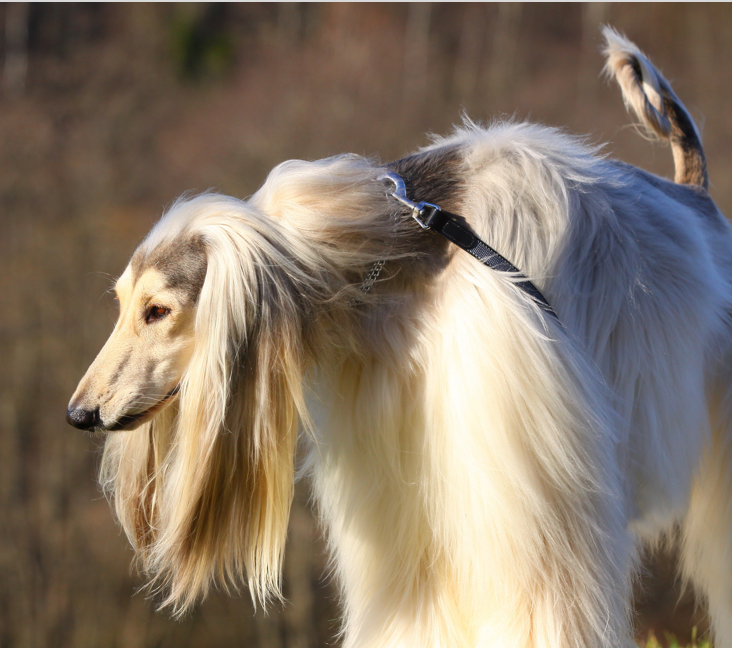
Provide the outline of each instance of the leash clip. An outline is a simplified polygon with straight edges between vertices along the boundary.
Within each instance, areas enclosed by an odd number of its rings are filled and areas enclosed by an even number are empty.
[[[496,271],[513,275],[514,285],[526,294],[539,308],[559,321],[558,317],[547,300],[531,281],[527,278],[509,261],[479,238],[472,230],[461,223],[461,218],[447,211],[443,212],[439,206],[425,202],[415,203],[407,197],[404,180],[395,172],[387,172],[379,176],[380,181],[390,184],[394,188],[387,188],[387,195],[395,199],[410,210],[412,218],[425,230],[431,230],[441,235],[468,253],[484,265]],[[364,282],[364,293],[373,281]],[[375,266],[373,271],[377,277],[380,269]]]
[[[427,230],[431,228],[430,222],[432,218],[437,212],[441,211],[438,206],[424,201],[417,203],[410,200],[406,194],[406,187],[403,179],[398,174],[391,172],[387,172],[379,177],[380,181],[392,184],[394,188],[388,194],[402,204],[411,210],[412,218],[419,224],[421,228]],[[428,218],[424,218],[426,212],[429,212]]]

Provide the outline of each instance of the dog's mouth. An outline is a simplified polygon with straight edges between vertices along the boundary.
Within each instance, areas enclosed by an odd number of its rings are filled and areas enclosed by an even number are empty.
[[[109,426],[105,426],[105,431],[111,431],[132,430],[153,417],[168,405],[178,393],[181,385],[177,385],[159,401],[149,408],[139,413],[123,416]]]

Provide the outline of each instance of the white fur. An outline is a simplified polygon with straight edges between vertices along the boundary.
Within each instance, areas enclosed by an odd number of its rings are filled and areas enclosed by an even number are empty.
[[[248,203],[209,194],[178,202],[140,247],[143,255],[177,237],[203,237],[209,263],[195,318],[196,349],[183,377],[179,402],[138,430],[109,435],[103,476],[145,569],[168,593],[167,603],[186,609],[214,583],[236,583],[247,570],[251,592],[261,600],[276,592],[292,490],[297,420],[310,421],[303,472],[310,476],[343,599],[345,648],[607,647],[631,644],[631,587],[638,543],[655,539],[678,523],[684,528],[684,572],[708,599],[718,647],[732,646],[732,405],[729,315],[732,299],[732,231],[705,194],[604,159],[575,139],[541,126],[506,123],[483,128],[470,124],[424,150],[427,155],[455,147],[460,151],[458,209],[480,236],[530,277],[556,310],[561,325],[542,312],[504,275],[490,270],[459,249],[442,249],[386,196],[376,165],[354,156],[280,165]],[[370,294],[354,298],[372,263],[386,258],[385,270]],[[304,393],[309,389],[320,399],[308,415]]]

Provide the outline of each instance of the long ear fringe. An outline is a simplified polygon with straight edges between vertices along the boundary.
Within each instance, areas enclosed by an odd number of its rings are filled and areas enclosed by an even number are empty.
[[[302,389],[303,356],[297,300],[286,273],[276,270],[285,260],[267,258],[251,259],[251,249],[275,254],[256,232],[240,223],[238,227],[212,227],[202,233],[208,249],[208,274],[198,301],[195,351],[181,384],[179,402],[141,429],[108,437],[100,476],[108,493],[113,493],[118,517],[136,552],[139,562],[150,581],[148,590],[162,597],[161,607],[170,607],[178,617],[216,585],[228,591],[247,584],[254,600],[265,606],[268,599],[280,597],[280,574],[293,491],[295,444],[299,418],[305,411]]]

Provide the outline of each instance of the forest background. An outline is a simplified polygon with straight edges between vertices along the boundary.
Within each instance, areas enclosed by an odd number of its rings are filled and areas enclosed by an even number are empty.
[[[243,198],[253,193],[276,163],[291,158],[314,159],[347,151],[388,161],[427,143],[425,132],[446,133],[464,112],[483,122],[512,116],[561,127],[607,145],[606,153],[663,175],[672,175],[671,151],[640,138],[624,112],[618,89],[601,80],[600,26],[611,23],[638,43],[664,71],[702,129],[711,179],[711,194],[725,213],[732,214],[732,83],[732,5],[728,4],[128,4],[16,4],[0,5],[0,553],[0,648],[227,647],[297,648],[337,645],[338,609],[327,577],[321,534],[308,507],[306,484],[299,487],[292,516],[284,582],[288,604],[255,614],[247,597],[213,596],[182,621],[173,621],[135,591],[143,582],[130,568],[131,552],[94,480],[101,442],[71,429],[64,421],[66,403],[77,382],[114,325],[115,309],[106,292],[160,212],[183,192],[214,189]],[[693,625],[705,630],[703,608],[695,611],[691,592],[681,593],[672,580],[673,549],[650,557],[638,598],[638,633],[670,631],[687,638]]]

